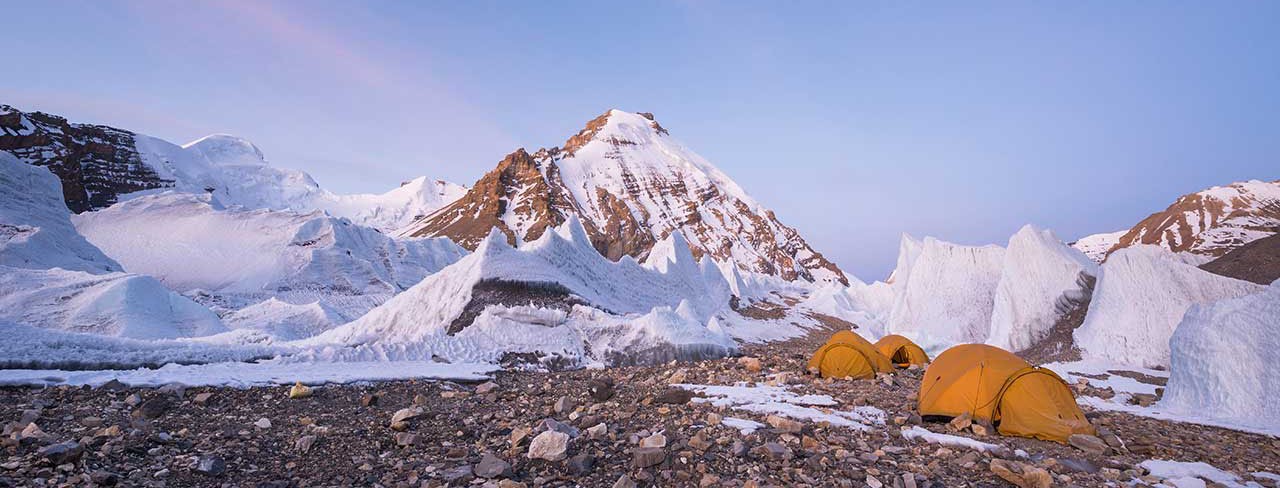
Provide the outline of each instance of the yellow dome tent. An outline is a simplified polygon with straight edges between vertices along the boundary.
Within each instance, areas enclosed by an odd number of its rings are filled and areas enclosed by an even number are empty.
[[[1051,370],[1033,366],[1009,352],[992,346],[977,344],[967,344],[953,347],[943,352],[927,368],[920,390],[918,407],[920,415],[954,417],[968,412],[974,419],[991,422],[1000,434],[1063,442],[1072,434],[1097,434],[1084,415],[1067,384]]]
[[[906,337],[894,334],[885,336],[874,344],[880,352],[898,367],[907,367],[911,365],[923,365],[929,363],[929,357],[923,349]]]
[[[850,377],[858,379],[873,378],[877,372],[892,372],[893,364],[885,357],[867,340],[848,330],[843,330],[836,333],[820,348],[814,353],[807,367],[810,372],[815,371],[825,378],[841,378]]]

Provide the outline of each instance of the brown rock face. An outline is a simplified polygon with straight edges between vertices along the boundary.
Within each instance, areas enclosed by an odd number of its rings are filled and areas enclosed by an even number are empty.
[[[25,113],[6,105],[0,105],[0,150],[8,151],[27,163],[47,168],[61,179],[66,205],[76,213],[107,207],[116,202],[117,195],[150,189],[174,186],[173,182],[159,177],[150,167],[143,163],[136,149],[133,133],[107,126],[69,123],[65,118],[39,112]]]
[[[1271,236],[1253,241],[1229,252],[1215,260],[1200,266],[1204,270],[1220,275],[1267,285],[1280,278],[1280,233]]]
[[[837,266],[812,249],[795,230],[782,224],[773,213],[755,202],[724,174],[674,140],[648,113],[634,114],[613,110],[592,120],[560,148],[541,149],[532,155],[521,149],[505,157],[495,169],[483,176],[463,198],[413,224],[404,234],[417,237],[445,236],[472,250],[496,227],[514,244],[531,241],[576,215],[581,221],[598,252],[614,261],[626,255],[643,260],[657,243],[678,229],[689,243],[696,258],[706,255],[722,262],[731,261],[742,270],[778,276],[787,280],[829,281],[847,284],[847,279]]]
[[[1236,183],[1182,196],[1165,210],[1151,215],[1129,230],[1108,253],[1137,244],[1159,245],[1176,252],[1187,252],[1210,256],[1220,256],[1247,243],[1280,231],[1280,182],[1249,181]]]

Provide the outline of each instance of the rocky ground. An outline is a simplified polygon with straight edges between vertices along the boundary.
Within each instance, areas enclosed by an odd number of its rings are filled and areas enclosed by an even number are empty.
[[[414,381],[316,387],[304,398],[290,398],[290,387],[137,389],[112,384],[97,388],[0,388],[0,419],[6,423],[0,459],[0,486],[126,485],[131,486],[664,486],[840,486],[905,487],[1008,486],[1011,480],[1026,486],[1102,486],[1114,481],[1146,486],[1157,481],[1135,465],[1147,459],[1202,461],[1244,476],[1257,471],[1280,471],[1280,440],[1270,437],[1107,412],[1088,413],[1108,433],[1103,442],[1080,442],[1080,448],[1035,440],[976,434],[972,427],[959,431],[944,423],[922,423],[930,431],[958,435],[1002,446],[989,452],[904,439],[902,429],[923,422],[914,412],[914,396],[923,373],[913,369],[871,381],[825,381],[802,375],[804,363],[830,331],[820,331],[804,339],[744,348],[747,357],[654,366],[549,373],[501,372],[485,384]],[[712,406],[672,383],[716,385],[768,381],[801,394],[829,395],[837,401],[836,411],[871,405],[886,412],[886,421],[863,430]],[[748,435],[723,423],[728,416],[769,424]]]

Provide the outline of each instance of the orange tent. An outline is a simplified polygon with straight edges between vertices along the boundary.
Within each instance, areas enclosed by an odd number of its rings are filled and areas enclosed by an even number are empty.
[[[977,344],[967,344],[953,347],[943,352],[927,368],[920,390],[918,407],[920,415],[954,417],[968,412],[974,419],[991,422],[1000,434],[1063,442],[1072,434],[1096,434],[1094,428],[1084,416],[1067,384],[1051,370],[1033,366],[1009,352],[992,346]]]
[[[816,351],[807,366],[808,370],[827,378],[842,378],[849,377],[858,379],[873,378],[877,372],[892,372],[893,364],[885,357],[867,340],[848,330],[843,330],[836,333],[820,348]]]
[[[907,367],[911,365],[926,365],[929,361],[929,357],[923,349],[906,337],[897,334],[885,336],[874,344],[880,352],[898,367]]]

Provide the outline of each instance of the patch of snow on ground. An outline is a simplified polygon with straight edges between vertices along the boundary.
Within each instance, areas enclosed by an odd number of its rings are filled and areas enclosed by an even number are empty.
[[[733,417],[723,417],[721,421],[722,424],[728,427],[738,429],[742,435],[749,435],[761,428],[766,425],[752,420]]]
[[[869,406],[860,406],[851,411],[843,411],[820,407],[834,407],[838,403],[829,395],[798,395],[781,386],[749,385],[724,386],[718,385],[677,384],[673,386],[704,394],[704,398],[694,398],[693,402],[708,403],[718,407],[727,407],[737,410],[751,412],[763,415],[776,415],[816,422],[826,422],[832,425],[846,427],[858,430],[869,430],[869,425],[884,424],[886,415],[882,410]]]
[[[1250,482],[1242,483],[1240,476],[1224,471],[1204,462],[1185,462],[1162,460],[1147,460],[1138,465],[1145,469],[1153,476],[1160,478],[1178,488],[1197,486],[1202,487],[1206,486],[1203,479],[1232,488],[1259,487],[1257,483]]]
[[[480,381],[488,378],[490,373],[498,369],[498,365],[470,363],[441,363],[428,361],[368,362],[332,362],[290,363],[274,360],[253,363],[243,362],[227,362],[193,365],[168,364],[157,369],[78,371],[52,370],[0,370],[0,385],[12,384],[35,385],[100,385],[114,379],[133,386],[157,386],[173,383],[179,383],[190,386],[211,386],[246,387],[291,384],[299,381],[305,384],[347,383],[363,381],[382,381],[417,378],[468,381]]]
[[[936,433],[919,426],[913,426],[910,428],[903,428],[901,432],[904,438],[911,440],[916,440],[949,447],[957,447],[987,452],[1002,449],[1002,446],[979,441],[965,437],[947,434]]]

